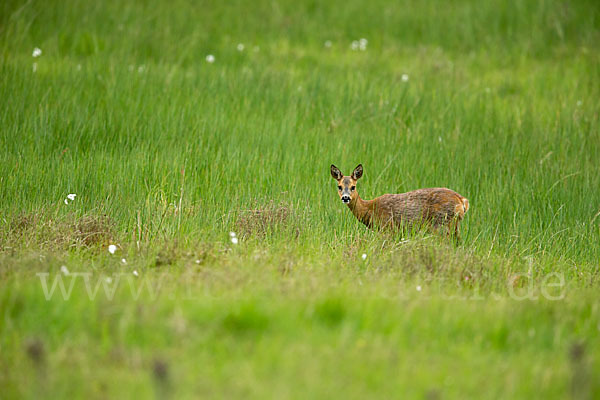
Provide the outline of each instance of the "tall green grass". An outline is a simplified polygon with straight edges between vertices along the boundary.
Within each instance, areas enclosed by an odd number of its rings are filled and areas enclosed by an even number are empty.
[[[568,360],[568,348],[590,342],[597,332],[596,282],[600,255],[600,102],[600,10],[594,1],[463,1],[459,2],[259,1],[22,2],[9,0],[0,4],[0,253],[1,321],[0,365],[23,372],[28,362],[26,338],[45,343],[49,363],[60,371],[46,384],[56,396],[174,392],[191,397],[221,393],[226,397],[297,397],[292,380],[298,373],[315,397],[345,394],[388,396],[405,388],[407,396],[472,397],[485,385],[484,397],[532,397],[540,387],[528,385],[525,378],[540,379],[544,397],[564,397],[579,378],[585,395],[588,369]],[[462,225],[463,244],[456,249],[435,238],[415,238],[415,255],[398,243],[400,238],[366,230],[339,201],[328,168],[333,162],[347,174],[360,162],[366,171],[357,188],[363,198],[433,186],[451,187],[469,199],[471,207]],[[183,280],[204,294],[194,301],[141,298],[149,315],[135,321],[135,304],[126,294],[114,301],[89,301],[79,285],[71,301],[44,301],[36,271],[57,272],[62,265],[106,276],[123,269],[141,271],[154,282],[161,282],[161,268],[178,277],[167,280],[165,292],[179,293]],[[570,300],[548,303],[510,302],[506,284],[520,272],[534,278],[537,290],[547,273],[563,275]],[[108,256],[106,236],[86,246],[81,219],[108,217],[107,236],[120,246],[119,256]],[[152,357],[166,359],[177,388],[152,388]],[[287,215],[263,228],[240,233],[258,215],[250,210],[273,211],[279,206]],[[16,395],[36,396],[19,386],[33,376],[4,373],[0,378]],[[426,300],[412,296],[423,280],[444,289]],[[159,329],[168,317],[192,326],[185,335]],[[486,298],[479,302],[442,301],[463,291]],[[59,352],[74,354],[78,382],[69,384],[66,371],[71,360]],[[484,382],[473,370],[491,371],[498,366],[505,374]],[[220,278],[203,283],[202,273],[228,265]],[[368,39],[367,51],[351,50],[352,40]],[[397,299],[397,285],[410,287],[410,300]],[[229,244],[228,231],[244,234],[238,247]],[[362,340],[370,344],[355,351],[348,341]],[[475,285],[463,288],[465,276],[476,277]],[[76,201],[63,203],[68,193],[77,193]],[[324,306],[325,323],[313,310]],[[194,367],[195,356],[211,366]],[[84,389],[90,379],[103,388]],[[362,252],[372,264],[363,271]],[[382,271],[398,271],[387,282]],[[103,367],[98,371],[84,370],[97,362]],[[200,275],[187,276],[181,269],[190,268]],[[42,50],[41,57],[31,57],[35,46]],[[143,373],[149,381],[133,384]],[[454,369],[465,376],[448,378]],[[71,348],[66,333],[76,335]],[[221,279],[240,283],[220,286]],[[234,375],[241,378],[225,390]],[[373,319],[391,311],[384,321]],[[330,280],[344,282],[339,289]]]
[[[362,228],[341,218],[327,167],[333,161],[348,171],[361,161],[367,171],[359,189],[364,198],[430,186],[450,186],[470,199],[472,206],[465,228],[472,246],[484,248],[494,243],[501,252],[546,253],[594,263],[598,260],[599,220],[591,221],[599,210],[598,179],[598,67],[596,13],[584,6],[560,6],[551,2],[477,5],[468,3],[440,9],[433,4],[396,6],[303,6],[291,13],[291,5],[259,4],[251,13],[234,6],[174,4],[147,8],[142,4],[105,4],[91,7],[83,1],[69,7],[4,4],[2,83],[2,202],[5,214],[54,207],[71,191],[79,194],[76,205],[61,208],[108,213],[123,231],[131,230],[140,212],[145,222],[157,226],[166,203],[181,204],[192,211],[182,219],[166,219],[161,225],[167,236],[208,235],[229,230],[228,215],[256,200],[285,199],[312,212],[306,228],[319,243],[336,233],[349,234]],[[350,51],[350,42],[363,36],[369,39],[368,51]],[[232,27],[238,14],[249,15],[244,32]],[[34,46],[43,48],[43,56],[34,60],[30,55]],[[217,58],[213,65],[203,59],[209,52]],[[243,52],[235,51],[237,42],[246,44]],[[323,47],[323,40],[332,40],[332,49]],[[264,18],[274,18],[270,23],[257,23]]]

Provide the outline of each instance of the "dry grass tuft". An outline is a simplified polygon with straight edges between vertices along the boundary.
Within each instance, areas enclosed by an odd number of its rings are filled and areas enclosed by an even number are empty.
[[[107,243],[114,235],[114,227],[110,218],[105,215],[91,215],[77,216],[72,214],[56,217],[41,213],[35,213],[21,214],[8,221],[6,230],[0,237],[1,248],[16,248],[35,247],[52,250],[76,247],[85,247],[89,248]]]
[[[35,213],[31,213],[27,214],[21,214],[12,219],[9,223],[9,232],[16,234],[21,234],[28,231],[39,223],[40,218],[39,214]]]
[[[159,359],[155,359],[153,363],[152,368],[153,375],[156,380],[161,382],[163,383],[167,381],[169,377],[169,367],[167,362],[163,360]]]
[[[106,215],[98,216],[86,215],[74,221],[73,227],[75,232],[74,237],[75,242],[79,242],[86,246],[93,246],[105,243],[111,239],[112,235],[112,222]]]
[[[292,206],[284,202],[276,203],[272,201],[265,205],[259,206],[252,209],[243,211],[239,216],[235,224],[236,233],[243,238],[254,236],[262,238],[266,236],[273,231],[290,229],[294,236],[298,237],[300,233],[300,224]]]
[[[25,350],[29,358],[37,365],[43,364],[45,360],[45,350],[43,342],[38,339],[29,339],[25,344]]]

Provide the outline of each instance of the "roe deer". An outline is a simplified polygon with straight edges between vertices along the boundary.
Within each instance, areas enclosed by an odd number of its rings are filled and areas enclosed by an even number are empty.
[[[469,208],[469,200],[452,190],[445,188],[426,188],[400,194],[385,194],[372,200],[364,200],[360,198],[356,189],[356,184],[363,174],[363,168],[361,164],[356,167],[350,176],[344,176],[338,168],[331,164],[331,175],[337,182],[339,195],[342,202],[348,206],[356,218],[368,227],[408,229],[425,225],[435,228],[447,228],[450,236],[454,235],[456,241],[460,240],[458,225]]]

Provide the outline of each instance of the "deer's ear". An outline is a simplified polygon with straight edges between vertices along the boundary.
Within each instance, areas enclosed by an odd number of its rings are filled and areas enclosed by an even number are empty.
[[[337,180],[340,180],[343,176],[341,172],[336,166],[332,164],[330,168],[330,171],[333,178]]]
[[[354,170],[352,173],[352,176],[354,180],[357,180],[361,178],[363,174],[363,169],[362,164],[359,164]]]

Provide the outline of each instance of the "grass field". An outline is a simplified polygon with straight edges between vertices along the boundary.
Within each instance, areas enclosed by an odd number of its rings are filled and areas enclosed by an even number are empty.
[[[418,398],[433,399],[498,398],[591,399],[600,397],[600,101],[600,8],[596,1],[291,1],[6,1],[0,5],[0,398]],[[365,229],[339,200],[329,167],[333,162],[347,175],[360,162],[366,171],[357,188],[363,198],[433,186],[450,187],[469,199],[471,207],[462,225],[462,245],[425,232],[407,237]]]

